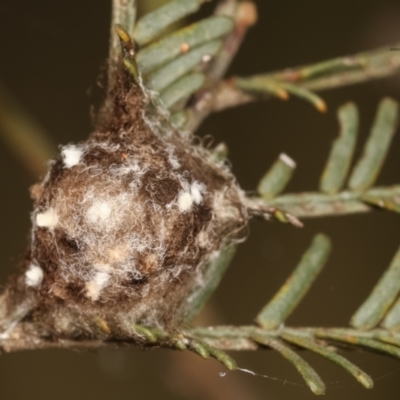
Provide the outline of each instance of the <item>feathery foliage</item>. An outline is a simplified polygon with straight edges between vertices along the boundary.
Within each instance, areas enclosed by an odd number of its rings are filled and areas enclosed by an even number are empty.
[[[182,131],[194,132],[210,113],[250,102],[274,98],[285,100],[296,97],[308,102],[320,112],[327,111],[327,103],[315,92],[394,74],[400,69],[400,57],[386,48],[283,71],[224,79],[225,72],[239,47],[248,28],[257,21],[256,6],[250,1],[225,0],[219,3],[213,16],[171,32],[170,27],[199,9],[204,0],[175,0],[136,21],[136,1],[130,0],[124,3],[114,0],[110,60],[122,63],[135,82],[154,92],[167,113],[171,124]],[[351,328],[285,327],[285,321],[304,297],[322,270],[331,250],[330,238],[320,233],[315,238],[288,280],[256,317],[256,325],[183,329],[172,337],[156,328],[136,325],[133,331],[150,346],[157,345],[195,352],[204,358],[214,357],[230,369],[236,369],[236,362],[223,351],[270,348],[278,352],[295,367],[315,394],[323,394],[326,386],[317,373],[294,349],[300,348],[311,351],[341,366],[366,388],[373,388],[371,377],[338,352],[341,345],[352,346],[400,358],[400,250],[368,298],[355,313],[350,322]],[[283,153],[261,180],[257,188],[258,196],[247,200],[255,215],[272,216],[281,221],[299,225],[297,218],[319,217],[373,211],[378,208],[400,213],[400,183],[389,187],[374,187],[397,127],[399,108],[395,99],[386,98],[381,101],[362,156],[351,169],[358,134],[359,116],[356,104],[348,103],[338,109],[340,133],[334,142],[319,183],[319,191],[308,193],[282,194],[294,172],[297,163]],[[235,246],[229,246],[207,268],[205,287],[193,295],[188,323],[198,314],[223,277],[235,251]],[[39,337],[32,341],[0,338],[0,347],[6,350],[49,347],[96,347],[107,344],[67,341],[55,343]],[[27,144],[20,144],[30,139],[23,118],[19,127],[2,120],[3,130],[13,134],[13,146],[19,151]],[[46,159],[49,151],[45,144],[31,156],[33,165],[38,166],[37,158]],[[222,144],[213,151],[218,160],[226,159],[227,147]],[[0,327],[6,329],[8,320],[2,320],[4,303],[0,297]],[[109,86],[113,85],[112,69],[110,69]],[[100,320],[99,326],[107,329]]]

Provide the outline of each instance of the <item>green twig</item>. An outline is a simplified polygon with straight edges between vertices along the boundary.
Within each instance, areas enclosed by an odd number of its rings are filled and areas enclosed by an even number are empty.
[[[400,359],[400,348],[393,345],[381,342],[373,338],[364,337],[358,334],[358,332],[350,332],[345,330],[333,329],[316,329],[314,333],[315,336],[320,338],[332,340],[352,345],[360,346],[368,349],[371,351],[375,351],[383,353]]]
[[[254,3],[250,1],[224,0],[216,7],[215,16],[225,16],[233,19],[234,24],[233,28],[226,38],[223,47],[207,72],[207,76],[206,89],[199,93],[196,97],[196,101],[189,111],[189,118],[185,128],[190,131],[195,131],[206,117],[211,113],[214,107],[215,95],[218,93],[215,88],[224,76],[244,39],[249,28],[257,22],[257,9]]]
[[[393,75],[399,72],[400,68],[400,53],[391,51],[389,47],[339,58],[301,67],[263,74],[256,75],[246,78],[240,79],[263,79],[270,82],[275,81],[277,85],[282,82],[291,83],[308,90],[315,91],[319,91],[341,87]],[[204,110],[202,116],[202,120],[206,118],[210,113],[221,111],[227,108],[234,107],[251,102],[268,99],[267,95],[260,96],[245,92],[236,86],[237,79],[229,79],[216,86],[210,95],[211,100],[208,101],[207,106]],[[313,70],[319,73],[312,73],[306,71],[313,71]]]
[[[112,0],[111,22],[108,69],[108,79],[107,88],[108,94],[104,106],[104,110],[107,110],[106,113],[110,113],[112,108],[110,106],[111,98],[110,94],[113,90],[115,86],[116,72],[116,65],[122,56],[123,52],[120,36],[117,34],[116,27],[121,26],[127,33],[130,39],[132,36],[136,19],[137,9],[137,0]],[[131,62],[131,65],[125,65],[125,68],[132,67],[129,71],[134,72],[134,66]],[[125,63],[128,64],[130,60],[126,59]]]
[[[110,68],[110,74],[114,74],[114,63],[117,62],[121,55],[121,48],[119,38],[114,29],[116,25],[120,25],[125,28],[129,35],[132,36],[135,23],[136,19],[136,14],[137,0],[112,0],[112,6],[111,27],[110,38],[111,36],[110,44],[109,57],[111,65]]]
[[[269,207],[276,207],[284,210],[300,218],[308,218],[369,212],[373,210],[375,205],[391,211],[396,211],[400,210],[400,185],[396,185],[389,187],[376,187],[362,193],[344,191],[333,195],[329,195],[321,193],[309,192],[294,194],[288,194],[282,195],[266,203]]]
[[[287,69],[280,71],[258,75],[274,80],[289,82],[302,85],[301,86],[310,90],[323,90],[346,85],[357,83],[364,81],[391,75],[399,71],[400,67],[400,56],[396,52],[390,51],[390,46],[389,46],[366,52],[362,52],[354,55],[346,56],[300,67]]]
[[[213,63],[212,68],[208,71],[207,78],[210,85],[214,84],[224,77],[232,61],[240,47],[244,39],[248,29],[256,23],[258,17],[256,5],[250,0],[238,2],[237,0],[224,0],[216,7],[215,15],[226,16],[233,19],[234,25],[232,32],[226,38],[222,49],[215,61]]]

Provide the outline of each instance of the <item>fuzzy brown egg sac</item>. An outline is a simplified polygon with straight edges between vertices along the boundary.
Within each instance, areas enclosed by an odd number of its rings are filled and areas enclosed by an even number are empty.
[[[92,324],[101,319],[118,326],[122,330],[136,323],[164,327],[179,324],[185,316],[185,303],[195,288],[201,286],[204,272],[210,259],[216,256],[226,242],[239,239],[249,218],[242,204],[243,194],[230,171],[224,164],[215,162],[210,151],[192,143],[192,139],[171,129],[156,128],[157,115],[150,118],[144,111],[147,104],[142,89],[131,87],[114,96],[112,113],[85,142],[63,146],[58,160],[52,162],[47,176],[35,189],[35,207],[33,213],[32,243],[23,272],[23,283],[36,297],[36,306],[30,316],[53,334],[71,333],[71,329],[82,335],[93,335]]]

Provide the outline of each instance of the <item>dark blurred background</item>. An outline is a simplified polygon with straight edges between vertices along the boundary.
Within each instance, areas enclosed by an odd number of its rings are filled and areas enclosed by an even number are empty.
[[[78,353],[56,350],[7,354],[0,356],[0,398],[5,400],[48,399],[100,400],[107,399],[256,399],[277,400],[314,398],[290,364],[272,351],[234,354],[240,366],[279,379],[274,380],[233,372],[222,378],[218,373],[224,369],[214,361],[203,361],[192,355],[163,350],[144,352],[133,349],[92,353]],[[344,326],[388,265],[399,245],[400,229],[399,216],[391,213],[377,212],[371,214],[308,220],[302,230],[276,223],[252,222],[250,238],[241,248],[203,318],[209,323],[248,324],[284,281],[317,231],[323,231],[333,238],[334,251],[324,271],[309,294],[288,321],[291,325]],[[90,106],[98,101],[96,81],[107,57],[110,11],[110,0],[53,1],[49,0],[1,0],[0,5],[0,80],[19,100],[22,105],[51,136],[56,144],[83,140],[91,130]],[[250,105],[213,116],[202,126],[200,134],[228,142],[233,169],[244,189],[253,191],[261,176],[283,150],[298,162],[298,168],[288,191],[315,190],[333,139],[339,131],[335,113],[338,106],[351,99],[359,105],[361,117],[361,132],[358,154],[370,128],[377,104],[386,94],[400,100],[400,76],[363,84],[321,93],[329,105],[328,114],[320,114],[307,103],[294,99],[288,102],[272,101]],[[396,0],[280,0],[258,0],[259,22],[250,32],[229,72],[244,75],[294,66],[365,50],[400,41],[400,2]],[[4,143],[0,140],[0,283],[3,284],[23,253],[29,236],[31,202],[27,188],[36,181]],[[400,361],[376,355],[353,352],[349,357],[376,378],[376,387],[371,391],[365,390],[338,368],[314,355],[303,353],[327,382],[327,399],[398,399],[400,390]],[[379,185],[400,184],[400,137],[398,133],[379,179]],[[204,15],[212,10],[212,2],[204,6]]]

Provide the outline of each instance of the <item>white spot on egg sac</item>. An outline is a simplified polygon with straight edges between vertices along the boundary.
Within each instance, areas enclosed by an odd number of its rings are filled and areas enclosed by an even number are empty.
[[[99,264],[95,264],[94,267],[96,270],[103,272],[107,272],[110,271],[111,268],[109,264],[105,264],[101,263]]]
[[[80,148],[74,145],[67,145],[69,146],[64,146],[61,152],[61,157],[62,155],[64,165],[66,168],[70,168],[79,164],[81,160],[83,154],[83,150]]]
[[[168,152],[168,160],[173,169],[181,168],[180,167],[181,165],[173,150],[174,149],[169,149]]]
[[[124,261],[127,257],[129,253],[129,246],[128,244],[124,244],[122,245],[118,245],[108,250],[106,254],[107,255],[110,262],[120,262]]]
[[[52,208],[51,208],[46,211],[42,213],[38,213],[36,216],[36,222],[37,226],[42,227],[53,228],[57,225],[58,221],[58,217],[56,211]]]
[[[205,231],[201,231],[198,235],[197,240],[198,245],[203,248],[205,248],[208,244],[209,242],[207,233]]]
[[[31,264],[25,274],[25,282],[27,286],[32,287],[39,287],[43,279],[43,270],[38,266],[34,264]]]
[[[199,204],[201,203],[203,199],[202,192],[204,190],[204,186],[201,184],[197,182],[193,182],[191,186],[191,193],[194,203],[198,205]]]
[[[190,210],[192,206],[194,200],[191,193],[187,192],[183,192],[179,195],[178,202],[178,206],[181,213],[186,212]]]
[[[100,296],[102,290],[108,283],[110,279],[110,275],[106,272],[97,272],[93,280],[87,283],[86,286],[86,294],[91,300],[96,301]]]
[[[106,202],[100,201],[96,201],[88,210],[86,216],[88,221],[93,224],[102,223],[106,222],[110,218],[112,210],[110,205]]]

